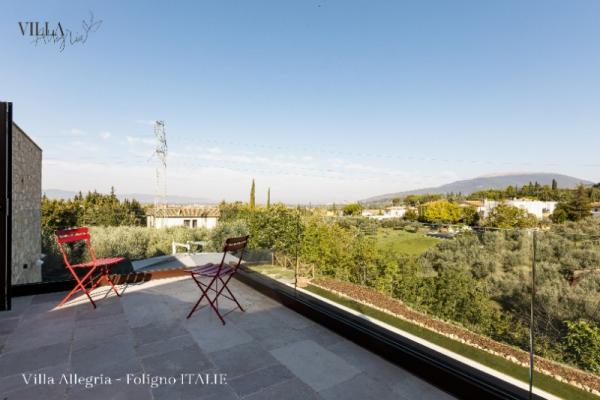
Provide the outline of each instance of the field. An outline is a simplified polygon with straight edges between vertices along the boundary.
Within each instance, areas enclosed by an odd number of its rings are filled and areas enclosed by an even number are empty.
[[[382,228],[378,230],[376,237],[376,243],[378,250],[384,250],[390,248],[395,252],[410,255],[420,255],[443,239],[434,238],[426,236],[423,232],[414,233],[398,230]],[[294,271],[280,266],[269,264],[256,264],[249,266],[250,269],[263,274],[280,281],[290,282],[294,282]]]
[[[276,280],[282,281],[288,283],[293,283],[295,279],[294,278],[294,271],[291,269],[286,269],[282,267],[277,265],[267,264],[259,264],[257,265],[249,265],[248,268],[254,271],[265,275]]]
[[[382,250],[390,248],[395,252],[411,255],[419,255],[435,245],[442,239],[435,238],[426,236],[423,232],[412,233],[401,230],[387,229],[383,228],[378,230],[377,237],[376,235],[378,249]]]

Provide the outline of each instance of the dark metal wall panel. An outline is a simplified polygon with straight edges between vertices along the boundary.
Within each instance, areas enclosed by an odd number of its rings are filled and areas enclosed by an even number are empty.
[[[0,102],[0,311],[5,310],[10,310],[11,306],[11,298],[12,258],[11,250],[12,234],[12,207],[11,203],[12,193],[12,103],[6,102]]]

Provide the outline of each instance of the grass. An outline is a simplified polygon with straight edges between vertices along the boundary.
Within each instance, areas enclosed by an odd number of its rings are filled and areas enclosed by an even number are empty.
[[[419,255],[435,245],[440,241],[440,239],[429,237],[421,233],[414,233],[398,230],[382,228],[378,230],[376,238],[377,244],[377,248],[380,250],[390,248],[395,252],[410,255]]]
[[[276,280],[284,281],[289,282],[294,282],[294,271],[290,269],[286,269],[282,267],[270,264],[262,264],[258,265],[250,265],[249,268],[254,271],[263,274]]]
[[[402,319],[349,299],[337,295],[331,292],[315,286],[310,285],[305,289],[349,308],[376,319],[442,347],[524,382],[528,382],[528,369],[503,358],[452,339]],[[600,400],[598,396],[557,380],[544,374],[538,373],[534,375],[534,386],[565,399],[592,400]]]

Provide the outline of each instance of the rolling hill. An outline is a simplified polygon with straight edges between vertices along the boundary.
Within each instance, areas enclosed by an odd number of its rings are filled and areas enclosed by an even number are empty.
[[[480,190],[491,189],[503,189],[510,185],[519,187],[527,184],[530,182],[537,182],[542,185],[551,185],[552,179],[556,179],[559,188],[573,188],[580,184],[590,185],[594,183],[587,180],[560,174],[552,173],[519,173],[517,174],[503,174],[483,176],[470,179],[457,181],[436,187],[432,187],[401,192],[391,193],[370,197],[361,202],[368,203],[386,201],[394,198],[403,197],[412,194],[430,194],[461,193],[466,195]]]

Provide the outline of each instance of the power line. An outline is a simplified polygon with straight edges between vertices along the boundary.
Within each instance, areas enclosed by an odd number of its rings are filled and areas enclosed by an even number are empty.
[[[188,146],[192,143],[199,143],[226,146],[235,146],[245,148],[255,148],[267,150],[284,151],[296,153],[299,151],[306,153],[310,156],[316,153],[337,156],[342,156],[365,159],[363,158],[396,160],[411,161],[434,162],[461,164],[476,164],[498,166],[544,167],[576,166],[590,168],[596,168],[600,167],[600,163],[582,163],[564,162],[540,163],[529,161],[498,161],[486,159],[471,159],[457,158],[435,157],[417,156],[406,154],[394,154],[375,152],[358,152],[335,150],[314,146],[307,146],[303,145],[293,146],[289,146],[274,144],[266,144],[254,143],[231,140],[191,137],[193,138],[175,137],[170,141]],[[43,138],[63,138],[65,137],[74,138],[74,136],[52,135]]]

